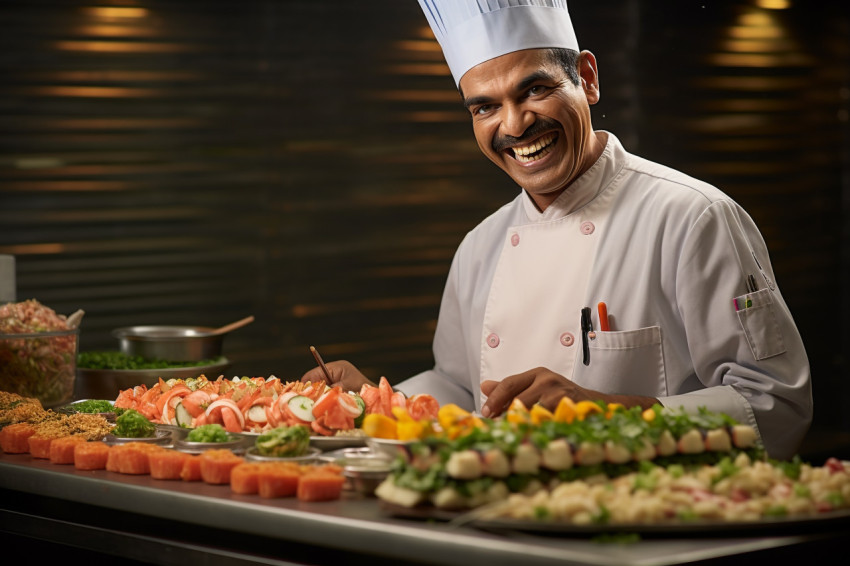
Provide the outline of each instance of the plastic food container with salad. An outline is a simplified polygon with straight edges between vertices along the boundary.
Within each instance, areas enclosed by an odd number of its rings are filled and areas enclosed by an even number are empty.
[[[33,299],[21,302],[0,305],[0,390],[38,399],[46,407],[54,407],[69,402],[73,396],[76,373],[76,359],[78,347],[78,317],[73,321]]]

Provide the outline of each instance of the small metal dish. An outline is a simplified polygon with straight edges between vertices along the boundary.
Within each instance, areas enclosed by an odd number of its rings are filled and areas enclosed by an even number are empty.
[[[245,453],[245,458],[247,461],[260,462],[290,462],[300,464],[307,464],[315,462],[321,451],[319,448],[310,447],[304,455],[292,457],[281,457],[261,455],[256,447],[251,447]]]
[[[411,454],[411,448],[417,441],[405,441],[370,437],[366,439],[366,443],[373,453],[384,456],[386,458],[394,459],[400,456],[409,461]]]
[[[161,430],[170,433],[174,441],[181,440],[185,439],[188,434],[192,429],[168,424],[155,424],[157,430]]]
[[[103,442],[109,445],[115,445],[131,443],[142,443],[162,445],[170,445],[172,441],[171,433],[169,431],[157,430],[155,436],[151,437],[143,437],[139,438],[127,437],[120,437],[110,434],[108,434],[104,437]]]
[[[246,442],[246,438],[240,435],[228,434],[230,440],[222,442],[196,442],[188,441],[185,437],[174,440],[174,448],[180,451],[192,454],[200,454],[207,450],[214,449],[228,449],[236,453],[244,453],[247,447]]]
[[[377,453],[368,448],[346,448],[323,454],[319,459],[326,462],[334,463],[342,467],[342,472],[346,480],[346,489],[368,496],[373,495],[375,490],[391,472],[394,459],[383,453]]]

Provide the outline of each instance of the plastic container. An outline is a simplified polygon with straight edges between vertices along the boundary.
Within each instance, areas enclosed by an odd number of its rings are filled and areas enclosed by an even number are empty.
[[[0,390],[38,399],[44,407],[49,408],[68,403],[73,398],[76,375],[76,360],[78,349],[79,328],[69,330],[21,334],[0,334]]]

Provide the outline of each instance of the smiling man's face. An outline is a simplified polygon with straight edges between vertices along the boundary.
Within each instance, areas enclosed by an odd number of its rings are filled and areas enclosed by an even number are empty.
[[[579,65],[580,85],[573,84],[564,70],[542,49],[530,49],[507,54],[477,65],[464,74],[459,85],[464,96],[464,104],[471,113],[475,137],[482,152],[531,195],[540,209],[544,210],[575,179],[595,162],[603,149],[593,133],[589,105],[598,102],[598,87],[595,58],[588,52],[582,52]]]

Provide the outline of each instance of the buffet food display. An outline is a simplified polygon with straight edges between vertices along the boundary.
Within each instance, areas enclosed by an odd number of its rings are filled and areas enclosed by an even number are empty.
[[[231,492],[268,498],[295,497],[305,501],[335,500],[363,483],[364,462],[369,462],[369,488],[359,494],[374,495],[388,515],[460,520],[473,525],[507,524],[520,528],[593,525],[607,528],[659,524],[735,524],[791,518],[814,518],[850,510],[850,464],[832,459],[817,467],[797,460],[778,462],[766,458],[754,430],[723,415],[702,411],[690,414],[656,406],[647,410],[565,398],[552,413],[540,406],[527,408],[516,400],[502,418],[485,419],[453,405],[440,406],[428,396],[403,397],[385,382],[354,393],[317,383],[283,382],[274,377],[209,380],[201,375],[195,380],[174,379],[119,392],[115,400],[82,400],[56,411],[44,409],[38,400],[0,391],[0,447],[4,452],[92,470],[131,475],[147,474],[158,480],[197,481],[230,487]],[[346,453],[325,453],[312,442],[326,434],[358,434],[364,445]]]

